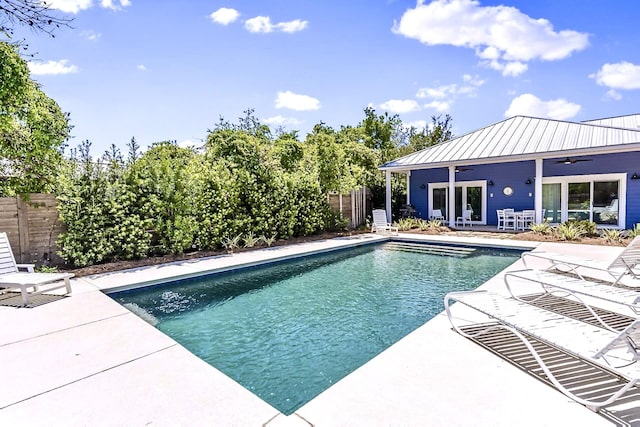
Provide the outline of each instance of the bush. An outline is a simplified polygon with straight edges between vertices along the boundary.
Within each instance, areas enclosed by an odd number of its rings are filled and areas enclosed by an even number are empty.
[[[556,229],[556,235],[560,240],[573,241],[580,239],[584,234],[583,230],[576,221],[568,221],[559,225]]]
[[[541,223],[534,223],[530,225],[530,230],[535,234],[543,235],[547,235],[552,234],[554,230],[552,226],[546,221],[545,221]]]

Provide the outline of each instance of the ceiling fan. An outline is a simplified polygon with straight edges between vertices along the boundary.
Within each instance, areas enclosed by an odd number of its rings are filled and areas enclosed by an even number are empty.
[[[469,171],[473,170],[473,168],[463,167],[456,167],[455,170],[455,172],[462,172]]]
[[[569,157],[565,158],[567,159],[555,161],[555,163],[560,163],[568,165],[580,162],[593,161],[590,159],[573,159]]]

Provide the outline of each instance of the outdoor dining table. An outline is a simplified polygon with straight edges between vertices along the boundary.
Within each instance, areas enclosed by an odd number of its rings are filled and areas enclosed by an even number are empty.
[[[505,210],[505,229],[507,229],[507,224],[512,223],[514,227],[509,227],[509,229],[518,230],[522,230],[522,231],[526,230],[526,226],[524,220],[527,215],[526,211],[509,211]],[[518,226],[521,222],[522,226]]]

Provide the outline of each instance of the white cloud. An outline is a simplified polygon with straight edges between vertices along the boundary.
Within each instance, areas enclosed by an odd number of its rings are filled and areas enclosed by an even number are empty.
[[[124,7],[130,6],[131,3],[130,0],[100,0],[100,3],[101,7],[106,8],[113,10],[120,10]]]
[[[227,25],[231,23],[236,21],[240,14],[237,10],[230,8],[225,8],[223,7],[210,14],[209,18],[210,18],[212,22],[217,23],[223,25]]]
[[[297,19],[292,21],[276,23],[272,23],[270,17],[266,16],[258,16],[247,20],[246,19],[244,26],[249,32],[256,33],[270,33],[276,31],[280,31],[288,33],[292,33],[304,30],[308,26],[308,21],[304,21]]]
[[[276,116],[270,117],[263,120],[267,125],[276,126],[295,126],[303,123],[299,120],[294,118],[281,116],[280,114]]]
[[[81,31],[80,35],[87,40],[92,41],[96,41],[103,35],[100,33],[96,33],[95,31],[91,30]]]
[[[320,107],[320,103],[318,99],[306,95],[296,94],[290,91],[285,91],[283,92],[278,92],[275,103],[275,107],[279,109],[282,108],[298,111],[303,111],[318,110]]]
[[[606,97],[615,100],[620,100],[622,99],[622,95],[613,89],[611,89],[606,93]]]
[[[380,107],[385,110],[395,113],[407,113],[421,110],[420,109],[420,105],[414,100],[406,100],[392,99],[380,104]]]
[[[449,102],[443,101],[433,101],[426,104],[424,104],[424,108],[430,109],[434,109],[439,112],[445,112],[449,110],[450,106]]]
[[[573,103],[561,98],[555,100],[543,101],[532,94],[528,93],[519,96],[513,99],[510,106],[505,113],[505,117],[510,117],[518,115],[522,115],[563,120],[570,119],[577,115],[581,108],[579,104]]]
[[[77,14],[79,11],[89,9],[92,5],[92,0],[48,0],[47,4],[50,8],[59,10],[64,12],[69,13]]]
[[[77,66],[73,65],[67,65],[68,60],[64,59],[59,61],[55,61],[51,60],[43,63],[29,62],[28,64],[31,74],[36,75],[54,75],[75,73],[79,71]]]
[[[481,61],[480,64],[484,66],[501,72],[503,76],[508,77],[514,77],[526,72],[528,68],[527,64],[519,61],[505,62],[500,61],[495,59],[488,61]]]
[[[47,4],[50,8],[59,10],[68,13],[76,14],[81,11],[91,8],[93,5],[93,0],[47,0]],[[100,0],[99,5],[104,8],[108,8],[114,10],[118,10],[131,5],[131,0]]]
[[[402,126],[406,129],[408,130],[412,127],[418,131],[420,131],[424,130],[427,126],[427,122],[424,120],[415,120],[417,121],[403,122]]]
[[[431,100],[423,107],[437,110],[439,112],[448,111],[456,99],[460,97],[475,97],[480,87],[486,83],[477,75],[473,76],[469,74],[462,75],[463,84],[459,85],[455,83],[451,84],[434,87],[428,87],[420,88],[416,94],[416,98]]]
[[[136,66],[137,69],[141,71],[146,71],[147,69],[145,65],[141,64],[140,64]]]
[[[478,0],[435,0],[425,6],[425,0],[418,0],[415,8],[406,10],[399,22],[395,22],[392,31],[406,37],[416,39],[427,45],[449,45],[473,49],[484,65],[499,70],[506,76],[515,76],[526,71],[526,62],[536,59],[549,61],[562,59],[588,46],[588,34],[570,30],[554,31],[552,23],[545,19],[533,19],[516,8],[502,5],[482,7]]]
[[[594,78],[599,85],[606,86],[613,89],[623,89],[627,90],[636,89],[640,89],[640,65],[636,65],[626,61],[622,61],[622,62],[610,64],[608,63],[603,65],[601,69],[595,73],[590,75],[589,77]]]

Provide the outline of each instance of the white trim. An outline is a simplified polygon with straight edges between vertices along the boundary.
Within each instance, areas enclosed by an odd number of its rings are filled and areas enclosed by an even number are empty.
[[[627,179],[627,173],[617,173],[613,174],[600,174],[576,175],[545,177],[542,181],[543,184],[561,184],[561,222],[567,221],[568,217],[568,183],[577,183],[590,182],[590,217],[592,220],[593,210],[593,181],[619,181],[618,196],[619,203],[618,208],[618,225],[614,226],[602,224],[598,224],[598,228],[617,228],[624,229],[626,224],[626,203],[627,193],[626,189]]]
[[[449,190],[447,195],[448,199],[448,217],[450,225],[453,227],[455,226],[455,188],[459,187],[463,188],[462,195],[463,199],[462,201],[463,205],[466,204],[466,192],[463,190],[468,187],[481,187],[481,221],[472,221],[471,224],[483,225],[487,224],[487,180],[477,180],[475,181],[459,181],[439,182],[429,183],[427,196],[428,200],[428,214],[431,215],[433,208],[433,196],[432,198],[433,189],[442,188],[446,188]],[[454,193],[454,197],[449,196]]]

